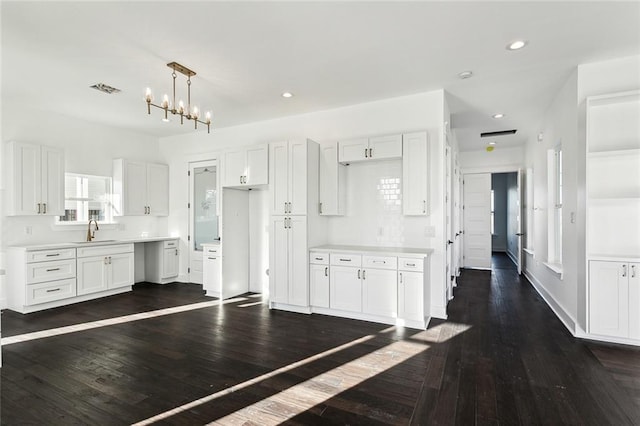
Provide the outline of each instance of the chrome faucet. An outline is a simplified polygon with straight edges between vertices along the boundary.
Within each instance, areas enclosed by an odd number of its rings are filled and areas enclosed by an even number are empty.
[[[96,220],[92,219],[90,219],[88,225],[87,240],[85,241],[90,242],[95,238],[95,231],[99,230],[98,224]],[[91,232],[91,223],[94,222],[95,224],[95,228],[93,232]]]

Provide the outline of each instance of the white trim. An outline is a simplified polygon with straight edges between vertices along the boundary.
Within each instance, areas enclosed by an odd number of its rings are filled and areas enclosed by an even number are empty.
[[[273,302],[270,302],[269,309],[274,309],[291,312],[305,314],[311,314],[313,310],[309,307],[305,307],[292,305]]]
[[[560,264],[548,262],[542,262],[545,266],[556,274],[557,274],[562,281],[563,278],[563,266]]]
[[[462,175],[466,174],[487,173],[501,173],[516,172],[524,166],[521,164],[511,164],[513,165],[495,166],[478,167],[472,168],[466,168],[460,170]]]
[[[8,309],[8,302],[6,297],[0,299],[0,309]]]
[[[576,331],[575,336],[581,339],[585,339],[600,342],[604,342],[629,345],[640,347],[640,340],[618,337],[599,335],[587,333],[579,327]]]
[[[577,321],[564,309],[542,285],[534,276],[530,274],[528,270],[525,270],[523,275],[543,299],[572,335],[576,338],[576,331]]]
[[[515,258],[514,254],[507,250],[506,253],[507,255],[512,261],[516,267],[518,266],[518,262],[516,256]]]
[[[527,248],[523,248],[523,251],[528,254],[534,257],[535,259],[535,254],[534,250]]]

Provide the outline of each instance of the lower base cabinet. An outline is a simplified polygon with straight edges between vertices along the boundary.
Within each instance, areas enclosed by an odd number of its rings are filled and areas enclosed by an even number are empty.
[[[121,287],[132,286],[134,283],[134,261],[133,244],[128,244],[124,245],[103,246],[78,249],[77,268],[77,296],[104,291]]]
[[[424,277],[423,273],[407,271],[398,271],[398,317],[405,320],[414,321],[423,321],[423,299]]]
[[[310,264],[310,300],[311,306],[326,308],[329,308],[330,304],[330,289],[329,266],[321,264]]]
[[[355,312],[362,312],[362,290],[361,269],[359,268],[332,265],[330,268],[330,308],[340,310]]]
[[[363,312],[369,314],[388,317],[397,317],[397,289],[396,270],[367,269],[362,271],[362,290]]]

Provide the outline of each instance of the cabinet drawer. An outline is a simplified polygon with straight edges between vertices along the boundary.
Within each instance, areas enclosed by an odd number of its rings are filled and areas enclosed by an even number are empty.
[[[81,247],[77,249],[77,257],[88,257],[97,256],[112,255],[116,254],[133,252],[134,248],[133,244],[117,244],[115,245],[107,245],[88,247]]]
[[[166,249],[167,248],[177,248],[178,246],[178,240],[172,240],[168,241],[164,241],[163,247]]]
[[[364,255],[363,258],[363,268],[391,269],[397,269],[397,258],[392,256],[380,256]]]
[[[69,279],[30,285],[26,287],[26,305],[32,305],[49,302],[76,296],[76,278]]]
[[[341,265],[346,266],[361,267],[362,263],[362,256],[358,254],[330,253],[330,265]]]
[[[309,261],[311,264],[315,264],[328,265],[329,263],[329,254],[327,253],[311,252],[310,254]]]
[[[213,247],[212,246],[208,246],[204,248],[204,253],[202,257],[206,259],[209,255],[214,257],[222,255],[221,254],[221,247],[217,246]]]
[[[27,264],[27,284],[32,284],[51,281],[71,278],[75,278],[76,274],[76,259],[69,259],[66,260],[43,262]]]
[[[36,251],[31,251],[27,252],[27,263],[47,261],[61,260],[68,259],[74,259],[76,255],[75,248],[71,248],[67,249],[59,249]]]
[[[423,272],[423,263],[424,263],[423,259],[417,258],[399,258],[399,270]]]

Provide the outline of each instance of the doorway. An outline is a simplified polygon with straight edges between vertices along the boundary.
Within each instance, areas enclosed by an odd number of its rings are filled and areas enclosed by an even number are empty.
[[[518,222],[520,218],[517,181],[517,172],[509,172],[507,173],[491,173],[491,238],[492,268],[498,264],[501,268],[510,262],[515,268],[518,262]]]

